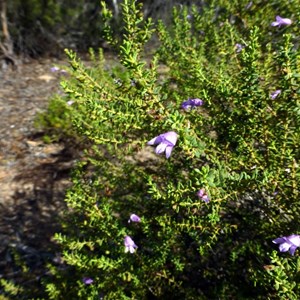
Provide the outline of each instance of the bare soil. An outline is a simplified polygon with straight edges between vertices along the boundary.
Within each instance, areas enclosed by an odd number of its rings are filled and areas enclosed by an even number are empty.
[[[53,234],[59,229],[58,219],[65,206],[63,201],[66,189],[70,186],[70,171],[74,163],[75,154],[72,147],[67,147],[63,142],[50,144],[44,143],[42,138],[43,134],[33,127],[33,122],[37,113],[45,110],[51,96],[59,90],[60,73],[51,73],[50,68],[55,64],[64,64],[62,62],[44,59],[39,61],[32,61],[25,64],[20,64],[18,70],[8,69],[0,69],[0,242],[0,280],[3,278],[31,289],[38,289],[40,280],[47,274],[46,263],[59,261],[59,252],[52,239]],[[5,292],[0,284],[0,295]]]

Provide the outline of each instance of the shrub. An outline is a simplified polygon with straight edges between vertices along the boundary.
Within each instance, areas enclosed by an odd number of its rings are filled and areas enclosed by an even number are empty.
[[[77,134],[90,140],[84,159],[78,165],[73,175],[73,185],[66,197],[69,209],[64,220],[64,232],[56,234],[56,241],[61,244],[64,264],[59,269],[52,268],[53,280],[46,285],[50,299],[277,299],[282,298],[297,299],[299,295],[299,257],[277,254],[278,246],[272,243],[275,238],[299,233],[299,123],[300,119],[299,88],[299,57],[297,39],[294,34],[296,2],[263,1],[253,4],[242,1],[214,1],[199,8],[173,8],[173,26],[167,28],[161,21],[156,28],[162,45],[151,59],[144,57],[144,48],[154,31],[152,21],[144,19],[135,0],[125,0],[123,4],[124,35],[122,40],[116,40],[107,26],[108,41],[119,48],[119,59],[122,66],[117,74],[103,68],[103,61],[93,68],[86,68],[72,51],[67,51],[72,69],[72,80],[63,84],[68,100],[76,101],[72,107],[72,121]],[[294,20],[290,26],[270,26],[279,13]],[[112,15],[102,2],[103,17],[108,22]]]

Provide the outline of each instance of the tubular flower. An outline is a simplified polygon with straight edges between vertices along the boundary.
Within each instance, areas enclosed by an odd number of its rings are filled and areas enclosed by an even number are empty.
[[[56,72],[60,70],[61,69],[55,66],[53,67],[51,67],[50,70],[52,72]]]
[[[186,101],[185,101],[181,104],[181,108],[185,110],[189,109],[190,108],[192,109],[196,107],[197,106],[202,106],[203,104],[203,100],[197,98],[195,99],[189,99]]]
[[[130,253],[134,253],[136,248],[138,248],[136,244],[134,242],[130,236],[125,236],[124,241],[125,248],[125,252],[126,254],[129,250]]]
[[[273,240],[273,243],[278,244],[279,244],[279,248],[280,252],[285,252],[289,251],[291,255],[294,255],[295,251],[296,251],[297,247],[300,247],[300,235],[296,235],[295,234],[285,237],[275,238],[277,239]]]
[[[274,100],[281,92],[281,90],[277,90],[271,93],[271,99]]]
[[[207,203],[211,200],[210,199],[207,194],[204,188],[200,189],[197,193],[197,196],[206,203]]]
[[[275,26],[281,27],[279,26],[284,26],[291,25],[292,24],[292,20],[288,18],[283,18],[279,16],[276,16],[276,21],[272,22],[271,25],[272,26],[277,27]]]
[[[236,53],[239,53],[246,47],[238,43],[235,44]]]
[[[63,74],[67,74],[67,71],[63,69],[58,68],[60,67],[54,66],[50,68],[50,71],[56,73],[54,72],[59,72]]]
[[[74,102],[73,100],[69,100],[68,102],[67,100],[67,105],[70,106],[75,103]]]
[[[84,277],[82,280],[84,284],[89,285],[93,283],[93,279],[88,277]]]
[[[128,223],[132,222],[130,221],[135,222],[141,222],[141,220],[139,216],[135,214],[131,214],[130,216],[130,220],[129,218]]]
[[[150,145],[157,145],[157,146],[155,150],[156,154],[160,154],[164,152],[166,153],[166,158],[169,158],[176,143],[178,138],[178,134],[173,131],[171,131],[166,133],[165,133],[158,136],[150,140],[147,144]]]

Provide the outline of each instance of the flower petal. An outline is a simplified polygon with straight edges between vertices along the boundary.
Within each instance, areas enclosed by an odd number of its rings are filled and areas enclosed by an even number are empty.
[[[300,247],[300,235],[292,235],[288,237],[287,236],[288,241],[294,245],[294,246],[299,247]]]
[[[275,26],[274,27],[279,25],[279,23],[275,21],[276,22],[272,22],[271,25],[271,26]]]
[[[283,18],[279,17],[281,18],[280,23],[282,25],[291,25],[292,23],[291,19],[287,18]]]
[[[297,248],[296,246],[292,245],[289,250],[290,254],[293,255],[294,255],[295,252]]]
[[[210,200],[208,196],[209,195],[204,195],[202,198],[202,200],[206,203],[208,203]]]
[[[194,99],[192,99],[193,102],[195,106],[202,106],[203,104],[203,100],[198,98]]]
[[[205,191],[203,188],[201,189],[197,192],[197,196],[201,198],[204,196],[205,192]]]
[[[191,106],[189,101],[185,101],[181,104],[181,108],[185,110],[188,110]]]
[[[277,90],[271,93],[271,98],[272,100],[276,99],[276,98],[281,92],[281,90]]]
[[[135,214],[131,214],[130,217],[129,221],[128,222],[132,221],[133,222],[140,222],[141,220],[139,216]]]
[[[171,155],[173,148],[173,146],[167,146],[165,151],[166,155],[167,160]]]
[[[172,144],[174,147],[177,141],[178,137],[178,136],[176,132],[172,131],[165,133],[164,136],[165,140]]]
[[[271,241],[276,244],[280,244],[286,242],[286,239],[282,237],[278,238],[274,239],[276,240]]]
[[[286,242],[281,244],[280,243],[279,248],[280,252],[285,252],[289,250],[291,246],[292,245]]]
[[[147,142],[147,145],[155,145],[156,143],[156,139],[159,137],[156,137]]]
[[[84,284],[89,285],[93,283],[93,279],[88,277],[84,277],[82,280]]]
[[[164,152],[165,151],[167,146],[169,146],[165,143],[160,143],[156,148],[155,150],[156,154],[160,154]]]

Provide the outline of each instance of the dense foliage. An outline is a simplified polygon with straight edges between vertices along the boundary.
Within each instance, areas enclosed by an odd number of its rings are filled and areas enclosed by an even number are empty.
[[[61,83],[66,94],[60,98],[73,103],[67,109],[72,111],[72,122],[78,135],[90,141],[84,157],[73,173],[73,186],[65,197],[69,207],[64,220],[64,232],[58,233],[55,238],[62,248],[63,264],[58,268],[50,268],[53,276],[45,285],[50,299],[298,299],[300,294],[299,253],[279,253],[278,245],[271,242],[277,238],[300,234],[299,213],[299,165],[300,107],[299,94],[300,60],[298,44],[298,1],[209,1],[201,7],[174,7],[172,25],[166,27],[161,21],[156,27],[160,42],[159,48],[151,59],[143,57],[155,27],[149,19],[144,19],[139,7],[133,0],[125,0],[123,7],[124,36],[117,40],[108,26],[104,28],[109,42],[119,50],[120,66],[107,70],[101,51],[99,57],[94,55],[94,66],[90,68],[83,65],[73,52],[67,51],[71,68],[71,79]],[[291,24],[274,24],[276,15],[293,20]],[[112,15],[102,2],[102,13],[107,25]],[[292,244],[282,242],[281,251],[287,251]]]

